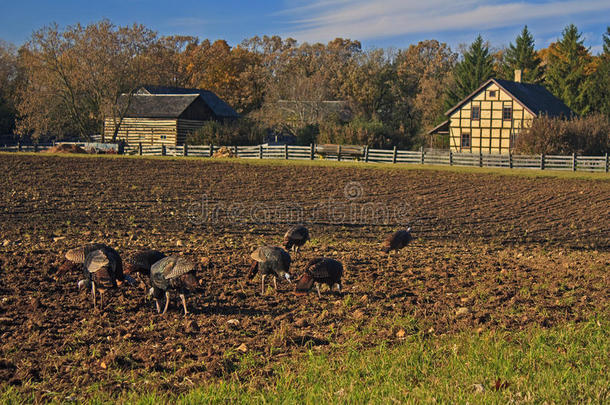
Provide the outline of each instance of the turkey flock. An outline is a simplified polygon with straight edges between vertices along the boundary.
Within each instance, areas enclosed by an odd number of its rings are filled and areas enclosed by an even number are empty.
[[[185,316],[189,313],[186,302],[187,296],[193,293],[202,282],[197,277],[198,264],[184,257],[173,255],[167,256],[160,251],[148,249],[139,251],[127,258],[125,264],[116,250],[102,243],[94,243],[68,250],[65,255],[66,264],[61,271],[80,270],[84,276],[77,284],[79,289],[90,289],[94,308],[103,309],[104,295],[107,290],[116,288],[126,282],[131,285],[137,285],[148,289],[148,295],[154,300],[157,313],[163,314],[167,312],[172,294],[178,295]],[[289,270],[292,262],[289,250],[296,256],[310,238],[308,229],[302,225],[295,225],[284,234],[283,247],[273,246],[261,246],[251,253],[250,257],[252,261],[247,276],[251,281],[259,273],[261,281],[261,294],[265,293],[265,280],[268,276],[272,277],[276,292],[278,278],[292,284],[294,280]],[[318,257],[309,261],[300,275],[295,281],[294,291],[298,294],[308,293],[314,286],[320,298],[320,284],[327,284],[331,293],[335,286],[340,295],[344,270],[342,262],[326,257]],[[406,246],[412,241],[411,228],[392,233],[384,240],[380,250],[388,254],[388,266],[392,251],[398,251]],[[99,293],[99,304],[96,298]]]

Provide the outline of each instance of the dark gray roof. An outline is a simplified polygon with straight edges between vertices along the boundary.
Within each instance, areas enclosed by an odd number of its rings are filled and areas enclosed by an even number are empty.
[[[198,89],[173,87],[155,86],[144,86],[137,92],[141,94],[168,95],[172,94],[175,95],[198,94],[206,103],[217,117],[222,118],[238,118],[239,114],[224,101],[211,91]]]
[[[449,128],[450,122],[451,121],[447,120],[438,125],[432,129],[428,131],[428,134],[445,133],[449,133]]]
[[[485,82],[476,90],[445,113],[445,115],[449,115],[466,103],[473,97],[490,84],[494,83],[511,95],[528,110],[536,116],[545,115],[552,117],[563,116],[567,117],[574,115],[573,111],[544,87],[542,85],[526,83],[522,83],[492,78]]]
[[[199,96],[198,94],[186,95],[149,95],[133,94],[131,98],[125,117],[158,118],[178,118]],[[127,102],[127,95],[122,95],[118,102],[123,105]]]
[[[542,85],[516,82],[498,79],[496,79],[497,84],[511,94],[527,108],[537,115],[547,115],[551,117],[562,116],[568,117],[573,114],[572,110],[545,88]]]

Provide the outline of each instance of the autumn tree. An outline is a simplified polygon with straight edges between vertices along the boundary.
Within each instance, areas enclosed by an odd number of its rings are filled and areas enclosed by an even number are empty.
[[[348,70],[355,56],[360,53],[360,42],[337,38],[326,45],[320,43],[310,44],[306,43],[300,44],[290,38],[282,40],[278,37],[263,37],[262,39],[254,38],[256,45],[255,52],[259,54],[265,74],[265,101],[262,109],[255,114],[259,120],[265,122],[271,127],[294,134],[298,133],[302,128],[315,125],[337,115],[344,107],[342,91],[344,74]]]
[[[14,93],[16,88],[17,70],[17,60],[16,51],[13,45],[0,41],[0,135],[5,134],[9,134],[13,132],[16,111],[15,108],[15,100]]]
[[[503,54],[502,67],[504,77],[509,80],[513,80],[515,70],[522,70],[522,82],[527,83],[540,83],[543,78],[543,70],[540,59],[535,50],[533,37],[529,31],[526,25],[516,39],[514,44],[511,43]]]
[[[488,44],[484,42],[482,37],[479,35],[466,51],[463,52],[461,61],[457,64],[454,70],[454,83],[452,87],[447,90],[446,107],[450,108],[477,89],[482,84],[494,75],[494,68],[493,57],[490,52]]]
[[[426,40],[410,46],[407,50],[400,53],[398,57],[397,78],[397,86],[400,90],[396,108],[404,109],[403,114],[412,114],[419,127],[428,130],[443,119],[444,105],[443,95],[450,84],[452,72],[457,60],[457,54],[451,51],[448,45],[434,40]]]
[[[141,25],[134,25],[130,27],[118,27],[105,20],[84,27],[78,24],[62,30],[55,24],[35,32],[30,40],[20,50],[20,65],[27,75],[27,84],[21,89],[18,109],[20,117],[17,127],[21,133],[32,133],[35,137],[48,133],[77,135],[82,138],[89,138],[92,133],[101,132],[105,117],[113,117],[115,129],[113,140],[129,103],[117,103],[121,93],[132,94],[141,85],[157,77],[158,65],[152,65],[145,54],[158,42],[157,34]]]
[[[352,108],[358,115],[370,120],[383,120],[389,118],[393,104],[392,99],[392,82],[396,76],[395,66],[392,62],[393,55],[382,49],[373,49],[358,55],[344,74],[341,92],[342,97],[349,102]]]
[[[191,36],[178,36],[164,36],[153,42],[150,45],[140,57],[143,65],[153,67],[146,75],[147,84],[174,87],[188,87],[190,78],[184,63],[184,56],[186,49],[198,42],[198,38]]]
[[[548,50],[545,83],[546,87],[574,111],[579,114],[586,114],[590,109],[590,95],[593,83],[591,75],[595,70],[594,61],[589,49],[585,47],[576,26],[572,24],[564,28],[562,38],[550,45]]]

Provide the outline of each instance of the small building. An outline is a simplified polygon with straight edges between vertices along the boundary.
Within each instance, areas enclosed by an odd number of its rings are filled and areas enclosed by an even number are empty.
[[[108,117],[104,123],[104,139],[108,142],[112,137],[118,125],[116,141],[123,141],[129,144],[164,145],[180,145],[184,144],[189,133],[195,131],[204,125],[206,121],[214,120],[219,121],[229,121],[237,119],[239,115],[226,103],[212,92],[207,90],[150,86],[143,86],[132,95],[124,94],[119,98],[119,110],[125,109],[123,117]]]
[[[530,127],[533,120],[537,117],[544,115],[551,117],[569,117],[574,114],[564,103],[549,92],[546,88],[537,84],[521,83],[520,76],[520,71],[515,71],[515,81],[495,79],[490,79],[484,83],[475,91],[445,113],[448,119],[430,131],[430,135],[444,135],[449,137],[449,148],[455,152],[487,153],[494,154],[507,154],[514,148],[515,140],[522,130]]]

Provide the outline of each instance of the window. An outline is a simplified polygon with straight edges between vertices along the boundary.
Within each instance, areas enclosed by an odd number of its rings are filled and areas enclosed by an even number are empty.
[[[479,120],[480,118],[480,106],[472,106],[471,117],[472,120]]]
[[[512,107],[503,107],[503,112],[502,114],[503,120],[512,120]]]
[[[461,148],[465,148],[469,149],[471,145],[471,138],[470,133],[466,132],[463,132],[461,135]]]
[[[489,92],[489,97],[492,98],[496,98],[496,91],[492,90],[490,91]]]
[[[165,135],[160,135],[160,139],[167,139],[167,136]]]

